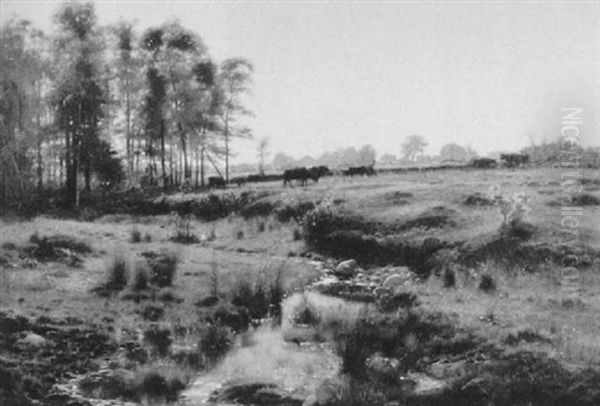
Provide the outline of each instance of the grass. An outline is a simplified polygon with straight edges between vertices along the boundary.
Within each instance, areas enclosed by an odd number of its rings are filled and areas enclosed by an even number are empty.
[[[291,295],[283,304],[282,315],[289,314],[297,298],[292,292],[319,276],[308,259],[301,255],[283,262],[288,252],[305,253],[304,237],[292,215],[286,223],[268,219],[262,232],[259,225],[231,214],[233,206],[219,206],[230,197],[209,204],[215,208],[207,224],[194,220],[194,233],[214,236],[201,245],[181,245],[168,240],[169,210],[149,216],[107,216],[91,222],[39,217],[29,222],[1,219],[0,246],[11,243],[1,254],[9,259],[13,267],[3,269],[3,278],[9,282],[10,290],[2,289],[2,306],[36,317],[74,317],[115,330],[148,330],[150,323],[139,316],[147,304],[165,309],[161,321],[181,328],[182,335],[171,334],[172,343],[162,363],[189,344],[197,355],[199,312],[214,313],[224,306],[219,319],[243,323],[243,314],[230,303],[230,294],[241,277],[249,280],[253,293],[267,263],[283,261],[278,296]],[[575,369],[600,367],[600,346],[597,342],[600,276],[592,271],[600,248],[600,232],[595,221],[598,206],[585,206],[580,221],[578,240],[567,243],[589,257],[591,265],[579,267],[575,297],[564,297],[560,263],[539,261],[539,251],[531,250],[538,265],[532,272],[487,258],[484,262],[497,287],[492,295],[478,289],[484,267],[459,262],[454,270],[454,289],[443,289],[446,277],[430,278],[413,286],[423,313],[446,313],[453,327],[472,330],[483,339],[512,351],[538,351]],[[491,185],[499,184],[504,194],[527,190],[533,210],[525,217],[533,232],[523,246],[550,247],[552,256],[562,252],[554,249],[565,243],[559,207],[548,205],[560,192],[560,169],[512,171],[497,170],[464,172],[410,173],[348,180],[328,178],[306,188],[282,188],[280,184],[260,184],[258,188],[268,202],[317,202],[326,198],[336,210],[354,214],[368,224],[381,224],[394,234],[359,240],[368,244],[387,240],[420,243],[429,236],[454,245],[445,249],[452,251],[460,241],[475,245],[498,237],[503,218],[494,206],[464,204],[467,197],[478,193],[485,195]],[[216,367],[215,376],[270,379],[282,384],[317,386],[326,374],[335,375],[338,366],[336,354],[311,354],[304,345],[298,346],[293,341],[332,339],[337,324],[343,319],[349,330],[366,316],[365,304],[350,303],[311,292],[306,295],[321,317],[315,326],[299,328],[283,316],[281,330],[288,342],[279,342],[280,330],[259,330],[259,338],[267,343],[236,349],[226,355]],[[141,282],[139,291],[148,297],[137,303],[89,295],[89,289],[104,282],[117,246],[127,253],[132,270],[147,267],[147,287]],[[82,265],[75,270],[58,261],[26,260],[14,254],[22,247],[56,234],[56,230],[84,243],[94,251],[79,255]],[[158,281],[152,278],[152,264],[139,255],[144,251],[159,253],[162,249],[178,259],[165,267],[165,284],[184,301],[158,302]],[[447,223],[433,227],[397,227],[435,207],[445,207],[457,226]],[[406,328],[412,333],[401,337],[395,355],[417,366],[420,321]],[[429,348],[441,354],[468,348],[470,339],[431,334]],[[373,382],[355,382],[354,399],[342,404],[358,404],[366,398],[374,404],[384,390]],[[267,270],[262,296],[269,306],[277,267]],[[200,310],[193,304],[211,295],[219,298],[219,304]],[[130,242],[133,227],[152,238],[142,244]],[[384,337],[389,324],[376,322],[377,337]],[[136,270],[128,280],[128,290],[135,290]],[[183,210],[185,205],[174,196],[167,198]],[[377,350],[384,348],[382,341],[372,340]],[[210,280],[217,269],[217,290]],[[526,185],[534,179],[542,186],[534,188]],[[523,382],[516,379],[506,394]],[[593,179],[595,173],[584,170],[586,178]],[[542,365],[525,359],[523,365]],[[155,373],[163,371],[151,360]],[[395,320],[398,325],[407,326],[407,321]],[[37,230],[37,240],[27,241]],[[346,260],[353,251],[343,251]],[[557,190],[554,195],[539,192]],[[212,198],[198,194],[202,201]],[[581,382],[592,380],[580,375]],[[524,234],[514,238],[523,242]],[[511,361],[518,372],[517,361]]]

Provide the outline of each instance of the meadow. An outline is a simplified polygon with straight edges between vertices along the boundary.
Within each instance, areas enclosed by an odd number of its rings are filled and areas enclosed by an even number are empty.
[[[0,363],[2,404],[102,404],[106,401],[157,404],[263,404],[296,405],[342,404],[497,405],[598,404],[600,375],[600,320],[600,278],[599,171],[581,168],[582,191],[570,206],[581,206],[574,240],[564,233],[563,168],[530,168],[526,169],[454,169],[354,177],[330,176],[304,187],[268,182],[205,192],[178,193],[148,198],[143,212],[100,204],[74,218],[54,213],[28,218],[3,217],[0,221],[0,321],[2,345]],[[81,332],[94,337],[94,349],[81,343]],[[565,275],[566,265],[574,265],[577,274]]]

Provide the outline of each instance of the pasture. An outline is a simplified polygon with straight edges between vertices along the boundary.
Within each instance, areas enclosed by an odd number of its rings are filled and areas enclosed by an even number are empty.
[[[447,375],[435,373],[435,365],[466,360],[475,364],[523,353],[539,354],[573,374],[600,368],[600,294],[599,171],[581,168],[582,204],[575,227],[576,238],[565,233],[565,211],[561,211],[564,169],[522,169],[452,170],[348,177],[329,176],[303,186],[269,182],[201,193],[179,193],[153,199],[172,205],[206,198],[206,193],[219,197],[248,195],[242,206],[207,221],[187,212],[176,214],[97,213],[84,219],[40,216],[31,219],[3,218],[0,224],[1,318],[4,328],[23,315],[30,323],[2,336],[6,347],[0,367],[15,373],[14,399],[38,399],[48,403],[63,382],[75,382],[77,389],[62,395],[92,403],[99,398],[136,402],[193,404],[201,392],[217,404],[231,401],[232,391],[257,375],[266,386],[252,389],[278,395],[281,404],[310,404],[324,381],[336,387],[327,404],[350,404],[364,394],[355,394],[342,381],[348,375],[357,380],[356,389],[371,381],[383,396],[372,395],[372,405],[399,398],[418,404],[435,404],[435,396],[448,400],[473,381],[452,381]],[[416,315],[440,314],[451,329],[469,336],[484,360],[475,361],[471,352],[418,352],[432,343],[427,336],[404,337],[402,350],[378,349],[377,355],[401,364],[397,370],[417,384],[410,390],[374,375],[362,376],[346,364],[346,353],[339,350],[340,336],[323,314],[332,306],[327,299],[305,299],[319,319],[299,322],[301,333],[291,331],[289,317],[297,317],[298,308],[277,295],[288,297],[325,285],[322,295],[343,297],[348,308],[361,304],[344,322],[360,318],[363,310],[372,320],[385,277],[408,271],[412,276],[392,293],[416,296]],[[80,368],[78,380],[56,371],[43,356],[44,345],[56,345],[52,337],[69,326],[90,329],[105,338],[93,364]],[[44,238],[62,234],[90,248],[89,253],[61,247],[55,256],[41,256]],[[494,195],[509,201],[514,195],[526,195],[525,206],[513,228],[505,223],[505,214]],[[175,257],[172,283],[152,284],[154,258]],[[162,354],[149,338],[147,331],[167,330],[171,346]],[[143,383],[155,371],[171,389],[155,395]],[[41,354],[45,372],[33,373],[34,360],[16,346],[30,346],[30,354]],[[340,261],[356,259],[356,270],[350,275],[334,274]],[[126,383],[129,389],[110,393],[104,380],[108,376]],[[116,264],[122,263],[123,285],[113,290]],[[146,272],[150,285],[136,288],[137,274]],[[434,391],[419,388],[434,377],[441,385]],[[147,355],[143,363],[126,351],[134,347]],[[376,357],[370,352],[361,368],[368,370]],[[216,385],[234,377],[238,386]],[[340,284],[350,287],[346,296],[338,294]],[[573,265],[577,272],[566,275],[566,265]],[[262,375],[251,366],[263,362]],[[262,354],[253,358],[252,345]],[[198,366],[190,361],[199,352]],[[401,309],[385,317],[399,317]],[[332,272],[335,283],[326,285]],[[272,321],[284,314],[281,324]],[[218,325],[228,330],[209,330]],[[365,295],[353,297],[361,288]],[[403,357],[408,350],[415,358]],[[487,289],[481,282],[489,277]]]

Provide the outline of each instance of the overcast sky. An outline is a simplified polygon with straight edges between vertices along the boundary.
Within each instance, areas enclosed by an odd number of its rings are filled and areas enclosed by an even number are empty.
[[[139,30],[175,17],[202,36],[215,60],[236,56],[247,57],[255,66],[253,94],[248,104],[255,114],[252,124],[256,138],[270,136],[273,152],[282,151],[297,157],[342,147],[372,144],[378,152],[399,154],[402,140],[410,134],[422,134],[430,144],[426,152],[435,155],[446,142],[471,146],[481,153],[500,150],[511,150],[557,136],[560,132],[561,107],[584,107],[584,145],[600,145],[600,121],[595,111],[600,108],[600,2],[389,2],[310,1],[294,2],[232,2],[119,0],[95,2],[100,24],[114,23],[121,17],[138,21]],[[5,21],[14,13],[31,21],[46,32],[53,31],[52,16],[59,2],[49,1],[0,0],[0,18]],[[234,146],[239,154],[235,163],[256,161],[256,143],[238,143]]]

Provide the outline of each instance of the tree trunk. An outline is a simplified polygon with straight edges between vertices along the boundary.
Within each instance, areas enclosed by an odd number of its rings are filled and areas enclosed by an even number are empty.
[[[161,166],[163,182],[163,189],[167,191],[168,185],[168,180],[166,171],[165,154],[165,124],[164,119],[161,120],[160,129],[161,152]]]

